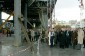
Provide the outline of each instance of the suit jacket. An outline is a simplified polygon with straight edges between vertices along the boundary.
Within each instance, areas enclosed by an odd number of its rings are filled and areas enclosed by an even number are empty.
[[[64,45],[65,43],[65,32],[63,31],[61,31],[59,36],[60,44]]]

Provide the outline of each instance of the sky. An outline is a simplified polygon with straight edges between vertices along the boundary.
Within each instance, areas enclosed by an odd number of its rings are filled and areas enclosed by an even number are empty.
[[[10,15],[4,12],[2,12],[2,19],[7,19],[9,16]],[[13,16],[11,16],[9,20],[12,20],[13,18]]]
[[[55,14],[55,19],[59,20],[60,21],[67,21],[68,22],[70,20],[75,20],[80,21],[80,11],[79,4],[80,4],[78,0],[57,0],[57,2],[55,6],[55,10],[54,8],[55,12],[56,13],[52,13]],[[85,0],[84,1],[84,6],[85,4]],[[85,12],[85,10],[83,11]],[[85,15],[85,13],[83,14]],[[53,17],[54,19],[54,16]],[[85,17],[84,16],[84,18],[85,18]]]

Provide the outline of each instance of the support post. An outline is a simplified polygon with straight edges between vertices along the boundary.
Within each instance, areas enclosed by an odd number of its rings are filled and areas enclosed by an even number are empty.
[[[24,21],[25,27],[27,30],[27,2],[25,5],[25,13],[24,11],[25,16]]]
[[[15,39],[14,46],[20,46],[21,44],[21,28],[18,18],[21,17],[21,0],[14,0],[14,24],[15,30],[14,35],[15,33]]]
[[[45,30],[48,28],[48,18],[47,9],[45,12],[42,8],[42,20],[41,18],[42,22],[41,20],[42,25]]]
[[[51,5],[52,1],[53,0],[50,0],[50,27],[52,30],[52,15],[51,11],[52,7],[51,8],[52,4]]]

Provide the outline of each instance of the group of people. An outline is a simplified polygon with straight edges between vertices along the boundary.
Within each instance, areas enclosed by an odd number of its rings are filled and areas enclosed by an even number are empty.
[[[33,42],[38,40],[39,36],[40,36],[40,32],[38,30],[32,29],[28,29],[30,30],[27,30],[29,38],[29,39],[32,43],[33,40]]]
[[[42,43],[42,39],[47,40],[50,47],[59,46],[59,47],[64,49],[65,48],[73,47],[71,48],[80,50],[82,46],[85,48],[85,28],[79,28],[75,29],[67,28],[63,28],[59,30],[50,29],[48,32],[47,30],[48,34],[47,33],[48,36],[45,35],[47,34],[44,32],[42,32],[42,36],[41,41]],[[28,34],[30,41],[37,41],[39,38],[41,33],[40,32],[42,31],[30,29],[28,32]],[[46,36],[47,38],[45,39]]]
[[[75,29],[67,28],[63,28],[58,30],[54,30],[54,27],[53,29],[49,29],[47,32],[49,33],[47,34],[45,32],[46,31],[42,31],[42,36],[41,40],[45,38],[46,37],[48,38],[46,38],[48,41],[48,45],[49,43],[50,47],[54,47],[54,45],[59,45],[59,47],[64,49],[65,48],[69,48],[71,46],[74,48],[72,49],[76,49],[80,50],[82,45],[83,45],[85,49],[85,28],[79,28]],[[30,29],[26,32],[28,32],[28,34],[30,41],[37,41],[39,38],[41,34],[41,31],[34,29]],[[8,22],[7,31],[7,38],[9,34],[11,37],[11,30],[10,25]],[[47,35],[48,35],[49,36],[45,36]],[[9,31],[9,29],[10,29],[10,30]]]
[[[84,49],[85,47],[85,29],[84,28],[72,29],[67,28],[63,28],[63,29],[55,31],[54,29],[50,30],[48,36],[49,34],[48,38],[49,36],[49,43],[50,47],[52,47],[57,44],[57,46],[58,44],[60,48],[69,48],[71,46],[75,49],[76,49],[80,50],[82,45],[84,44]]]
[[[6,22],[2,27],[1,25],[0,33],[1,35],[0,36],[5,35],[8,37],[9,37],[13,36],[11,35],[14,34],[14,30],[15,30],[13,23],[10,21]]]

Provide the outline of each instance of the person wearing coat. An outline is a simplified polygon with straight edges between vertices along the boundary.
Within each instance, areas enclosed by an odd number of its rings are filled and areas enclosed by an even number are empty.
[[[81,28],[78,30],[78,35],[77,39],[78,37],[78,42],[77,49],[80,50],[81,48],[82,43],[83,44],[84,32]]]
[[[51,36],[50,41],[51,45],[49,46],[52,47],[54,46],[54,40],[55,36],[54,27],[51,31],[51,35],[49,36]]]
[[[65,43],[65,47],[68,48],[69,48],[70,42],[70,33],[69,35],[70,31],[66,30],[65,33],[65,41],[66,39]]]
[[[32,28],[31,31],[31,41],[34,41],[35,32]]]
[[[64,50],[65,46],[65,31],[63,31],[61,30],[59,34],[59,44],[60,48],[63,48]]]
[[[72,43],[73,49],[75,49],[77,44],[77,34],[78,36],[77,31],[78,30],[74,30],[72,33]]]
[[[72,31],[70,29],[69,34],[69,45],[72,46]]]

